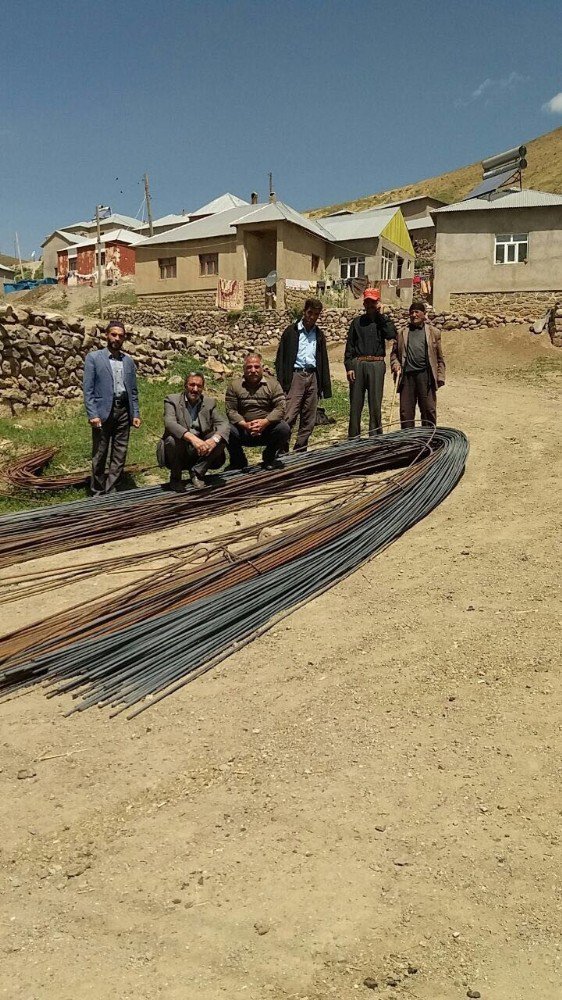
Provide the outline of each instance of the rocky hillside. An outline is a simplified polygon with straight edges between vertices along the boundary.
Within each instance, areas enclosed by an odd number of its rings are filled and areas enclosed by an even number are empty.
[[[351,201],[315,209],[307,213],[312,217],[325,215],[346,208],[356,212],[385,203],[414,197],[420,195],[429,195],[449,203],[463,198],[482,178],[481,162],[477,162],[454,171],[420,181],[413,184],[370,195]],[[527,143],[527,160],[529,164],[524,173],[524,186],[562,194],[562,126]]]

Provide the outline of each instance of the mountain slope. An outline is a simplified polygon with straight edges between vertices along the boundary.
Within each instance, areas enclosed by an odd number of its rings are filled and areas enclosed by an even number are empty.
[[[432,196],[449,203],[462,199],[482,178],[481,164],[478,162],[441,175],[426,179],[412,184],[367,196],[347,202],[315,209],[305,213],[312,217],[326,215],[332,212],[347,208],[353,211],[358,211],[385,203],[414,197],[418,195]],[[524,187],[543,190],[562,195],[562,126],[527,143],[527,157],[528,165],[523,175]]]

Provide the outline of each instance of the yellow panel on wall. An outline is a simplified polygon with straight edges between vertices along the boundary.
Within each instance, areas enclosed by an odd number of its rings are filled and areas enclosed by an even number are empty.
[[[394,215],[381,232],[381,236],[385,237],[414,258],[415,253],[405,221],[400,209],[397,209]]]

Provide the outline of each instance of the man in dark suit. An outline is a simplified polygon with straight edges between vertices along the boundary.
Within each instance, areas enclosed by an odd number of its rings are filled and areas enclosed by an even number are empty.
[[[209,468],[217,469],[223,464],[225,447],[229,434],[229,426],[225,415],[218,410],[214,397],[204,395],[204,375],[194,371],[185,378],[184,392],[167,396],[164,402],[164,417],[165,431],[157,446],[157,457],[159,465],[170,469],[170,488],[177,490],[182,489],[182,471],[188,468],[192,485],[197,489],[202,489],[206,486],[205,475]]]
[[[131,425],[135,428],[140,427],[140,419],[135,364],[131,357],[121,350],[126,337],[125,328],[120,321],[110,321],[106,331],[107,347],[88,354],[85,361],[83,381],[83,390],[85,407],[92,430],[92,466],[91,489],[92,497],[115,492],[115,486],[124,469]],[[107,456],[111,445],[108,471],[105,471]]]
[[[299,417],[299,426],[294,451],[306,451],[309,439],[315,425],[319,397],[331,398],[331,386],[329,366],[325,335],[316,325],[322,309],[322,303],[317,299],[309,298],[305,303],[302,318],[285,329],[280,340],[275,362],[277,378],[286,394],[287,402],[285,420],[292,429]]]

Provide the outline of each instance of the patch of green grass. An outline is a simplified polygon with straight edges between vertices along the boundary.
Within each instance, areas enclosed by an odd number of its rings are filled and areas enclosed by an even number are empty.
[[[130,286],[124,285],[103,294],[103,304],[105,317],[113,305],[137,305],[137,295],[135,289]],[[83,315],[92,317],[99,316],[99,308],[98,299],[85,302],[80,311]]]
[[[551,376],[562,376],[562,350],[559,355],[540,356],[536,358],[529,364],[524,367],[514,367],[504,369],[497,374],[506,379],[538,384],[546,377]]]
[[[30,413],[13,418],[0,418],[0,439],[11,444],[2,447],[2,464],[7,464],[13,457],[47,446],[54,446],[60,449],[49,468],[49,474],[56,475],[89,468],[91,457],[91,431],[81,400],[75,402],[61,403],[48,412]],[[191,370],[201,370],[205,373],[207,390],[221,397],[224,393],[224,382],[221,386],[198,360],[189,355],[181,355],[174,361],[162,379],[154,380],[139,377],[138,384],[142,426],[137,430],[131,429],[127,463],[145,466],[156,466],[156,444],[163,431],[163,400],[166,395],[180,391],[186,373]],[[37,496],[26,491],[5,496],[0,495],[0,513],[63,502],[84,497],[85,489],[73,489]],[[143,481],[143,476],[139,474],[135,479],[140,485]],[[159,474],[159,469],[153,468],[151,474]]]

